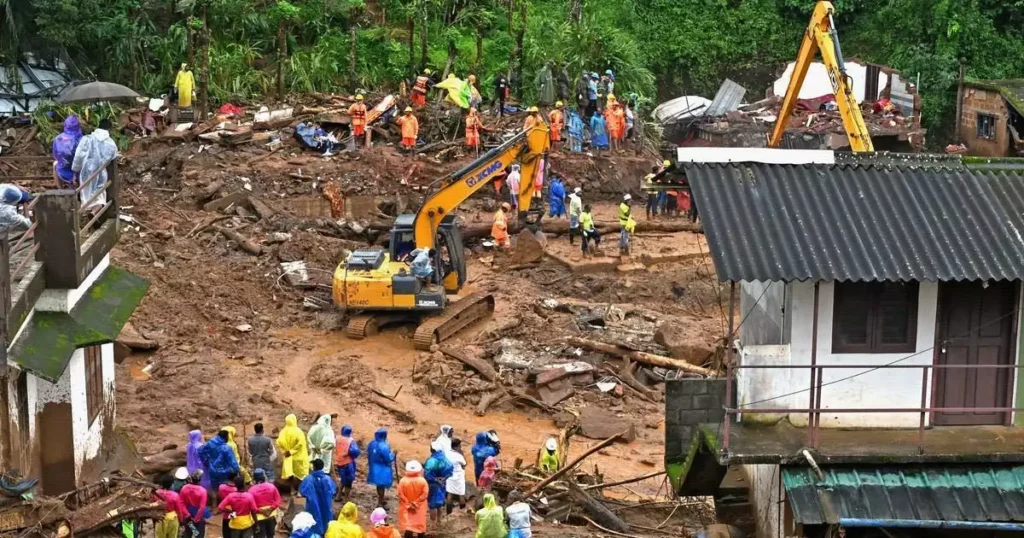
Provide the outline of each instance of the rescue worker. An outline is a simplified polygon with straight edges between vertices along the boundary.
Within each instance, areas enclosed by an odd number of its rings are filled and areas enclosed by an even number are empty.
[[[206,488],[202,486],[204,473],[202,469],[197,469],[191,473],[188,482],[182,489],[179,496],[188,514],[188,518],[185,522],[183,533],[184,538],[205,538],[207,520],[212,515],[208,507],[208,493]]]
[[[352,135],[354,139],[354,144],[357,148],[360,143],[360,138],[365,137],[365,147],[370,148],[370,132],[366,128],[366,124],[367,108],[364,102],[364,95],[360,92],[356,97],[356,102],[348,108],[348,113],[351,119]]]
[[[479,479],[484,469],[485,460],[489,457],[497,455],[497,450],[488,440],[488,436],[487,432],[479,432],[476,436],[476,440],[471,450],[474,463],[475,482]]]
[[[607,74],[601,75],[598,81],[598,110],[604,110],[607,106],[609,96],[613,94],[609,86],[610,80]]]
[[[571,246],[574,242],[574,236],[580,234],[580,217],[583,207],[581,195],[582,191],[581,187],[575,187],[572,194],[569,195],[569,241]]]
[[[198,451],[205,468],[209,471],[211,488],[216,488],[229,480],[232,474],[237,475],[240,469],[234,452],[228,442],[229,436],[228,432],[222,429]]]
[[[276,532],[277,512],[282,503],[282,498],[277,488],[272,482],[268,482],[268,476],[264,469],[256,468],[253,472],[254,485],[249,488],[249,492],[255,501],[258,511],[256,517],[256,524],[261,538],[274,538]]]
[[[588,99],[588,106],[586,110],[586,116],[591,117],[603,107],[603,102],[598,102],[598,77],[596,73],[591,72],[587,83]]]
[[[424,70],[423,73],[416,78],[411,93],[411,100],[414,105],[418,107],[422,107],[426,105],[426,98],[429,88],[434,85],[434,81],[431,78],[432,72],[429,68]]]
[[[657,216],[658,210],[660,192],[655,189],[655,179],[659,172],[659,166],[653,166],[651,172],[645,176],[644,183],[647,190],[647,199],[645,209],[647,219],[649,220]]]
[[[316,458],[312,463],[313,471],[303,479],[299,487],[299,492],[305,499],[305,510],[314,516],[316,523],[316,532],[323,537],[328,525],[333,519],[333,507],[332,503],[336,492],[336,486],[328,474],[324,472],[324,464],[322,460]]]
[[[358,523],[358,509],[355,503],[351,502],[346,502],[343,506],[336,520],[330,522],[324,538],[364,538],[365,534],[363,530]]]
[[[554,217],[566,217],[565,196],[565,188],[559,176],[552,174],[552,179],[549,191],[549,216]]]
[[[177,93],[177,105],[179,109],[186,109],[192,107],[192,100],[195,96],[195,82],[193,74],[187,63],[182,63],[179,70],[176,75],[174,84],[173,86]]]
[[[494,83],[495,91],[494,101],[498,109],[498,113],[499,117],[503,117],[505,109],[505,103],[508,97],[509,91],[509,84],[505,75],[499,72],[495,77]]]
[[[546,442],[543,450],[540,463],[540,468],[542,472],[551,473],[557,471],[559,467],[558,444],[557,440],[551,436]]]
[[[425,284],[429,284],[434,274],[434,270],[432,265],[432,261],[436,255],[436,249],[431,249],[423,248],[414,250],[409,254],[412,259],[410,266],[413,276],[423,280]]]
[[[495,241],[497,247],[505,249],[509,249],[511,246],[506,217],[506,212],[511,211],[511,205],[505,201],[495,213],[492,226],[491,234]]]
[[[532,106],[527,110],[528,114],[524,121],[523,130],[528,130],[532,128],[542,122],[539,114],[539,110],[537,106]]]
[[[604,113],[612,149],[616,151],[621,150],[625,129],[625,116],[622,107],[613,94],[609,94],[607,98],[608,105]]]
[[[427,517],[429,489],[427,481],[423,478],[423,466],[417,461],[413,460],[406,463],[406,475],[399,481],[398,490],[399,505],[398,512],[398,525],[400,530],[406,538],[410,538],[414,536],[418,538],[425,538],[427,530]]]
[[[509,531],[508,538],[532,538],[532,511],[529,504],[522,501],[522,495],[517,489],[509,493],[508,498],[511,503],[504,511],[508,520]]]
[[[609,69],[605,71],[606,84],[608,92],[607,91],[608,95],[613,95],[615,92],[614,88],[615,86],[615,77],[612,70]]]
[[[582,235],[582,244],[581,246],[584,257],[590,257],[595,253],[599,253],[599,247],[601,238],[600,234],[595,225],[590,204],[585,204],[580,216],[580,220]],[[589,241],[594,240],[594,247],[591,251],[589,247]]]
[[[629,248],[629,241],[630,235],[627,229],[631,215],[631,195],[627,193],[623,197],[618,209],[618,218],[620,226],[620,239],[619,243],[620,251],[620,255],[627,255]]]
[[[384,508],[378,507],[371,512],[370,520],[372,527],[368,534],[370,538],[401,538],[397,529],[387,524],[387,513]]]
[[[393,486],[394,476],[392,467],[397,458],[397,453],[393,453],[387,439],[387,428],[379,428],[374,435],[374,440],[369,443],[367,451],[368,468],[367,473],[367,483],[376,487],[378,500],[377,505],[382,507],[385,505],[384,498],[386,490]]]
[[[407,150],[412,150],[416,145],[418,135],[419,125],[418,120],[414,114],[412,107],[406,107],[403,116],[394,120],[401,126],[402,136],[401,146]]]
[[[178,538],[180,527],[188,517],[188,513],[178,494],[172,490],[173,480],[170,476],[164,475],[160,481],[160,488],[154,491],[153,495],[154,501],[164,503],[164,517],[155,522],[154,529],[156,538]]]
[[[561,132],[564,126],[564,114],[562,109],[564,105],[562,101],[557,101],[555,104],[555,108],[549,112],[550,138],[552,145],[552,149],[555,151],[559,151],[561,146]]]
[[[319,417],[317,421],[310,429],[307,435],[307,440],[311,458],[321,460],[324,464],[325,472],[329,475],[333,462],[333,452],[335,445],[335,437],[331,425],[331,416],[326,414]]]
[[[445,455],[453,467],[452,475],[446,480],[445,489],[448,495],[447,502],[447,514],[451,514],[454,508],[456,501],[461,509],[466,508],[465,498],[466,492],[465,468],[467,463],[462,451],[462,444],[461,440],[456,438],[451,440],[451,448]]]
[[[505,523],[504,512],[501,506],[497,504],[495,496],[490,493],[483,495],[483,507],[477,511],[475,516],[477,527],[475,538],[506,538],[508,531]]]
[[[585,114],[589,107],[589,84],[590,80],[589,73],[584,70],[580,78],[576,80],[575,89],[575,94],[577,107],[579,114]]]
[[[467,80],[470,92],[469,104],[471,108],[479,109],[482,102],[482,97],[476,85],[477,80],[476,75],[470,74]]]
[[[289,483],[289,487],[294,490],[309,473],[309,467],[310,463],[306,437],[297,424],[297,417],[293,414],[288,414],[285,419],[285,426],[280,432],[276,441],[278,451],[282,458],[281,478]]]
[[[224,514],[229,531],[229,538],[252,538],[254,534],[254,529],[256,522],[255,517],[258,511],[255,500],[251,494],[244,489],[244,479],[238,475],[235,479],[235,491],[222,500],[217,507],[217,512]]]
[[[356,460],[361,453],[357,441],[352,438],[352,427],[348,425],[343,425],[335,441],[335,458],[334,462],[339,480],[339,486],[336,500],[347,500],[356,476]]]
[[[428,485],[428,506],[431,518],[436,523],[440,523],[442,511],[446,503],[446,482],[452,475],[454,471],[453,465],[446,457],[443,444],[435,440],[431,447],[431,454],[424,464],[424,476]]]
[[[584,138],[584,131],[585,127],[582,119],[578,112],[570,109],[568,114],[569,118],[567,124],[567,129],[570,142],[570,151],[577,153],[581,152]]]
[[[466,127],[465,128],[466,146],[474,151],[476,155],[479,155],[480,145],[480,132],[483,127],[481,119],[478,113],[477,108],[471,107],[465,118]]]

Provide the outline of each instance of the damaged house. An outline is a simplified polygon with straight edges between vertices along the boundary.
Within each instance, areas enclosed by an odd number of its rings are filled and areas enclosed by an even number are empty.
[[[1005,157],[1024,156],[1024,83],[1024,79],[1013,79],[1009,80],[966,80],[963,87],[959,129],[961,139],[969,155],[987,157]]]
[[[974,167],[958,157],[870,156],[806,150],[744,150],[716,163],[683,148],[679,155],[700,211],[718,278],[731,284],[738,311],[725,378],[670,380],[666,394],[666,468],[680,494],[715,494],[720,518],[732,509],[763,538],[790,536],[904,537],[923,536],[989,537],[1002,532],[1024,532],[1024,404],[1018,376],[1024,361],[1021,351],[1022,287],[1024,276],[1024,174],[1008,169]],[[787,164],[772,164],[780,154],[788,156]]]
[[[712,101],[692,96],[684,104],[656,110],[656,117],[665,127],[665,139],[681,147],[766,147],[794,67],[792,61],[782,75],[767,90],[764,98],[743,105],[747,90],[727,78]],[[844,63],[853,81],[852,87],[876,149],[882,151],[918,152],[924,147],[926,131],[921,125],[920,98],[915,87],[897,71],[887,67],[852,60]],[[783,145],[787,149],[812,149],[849,150],[849,141],[842,122],[824,64],[816,62],[811,65],[801,90],[794,115],[790,118]]]
[[[104,471],[114,445],[115,405],[114,340],[148,289],[146,280],[110,264],[110,252],[119,239],[119,191],[116,162],[108,166],[107,202],[95,216],[81,210],[78,192],[67,190],[41,192],[25,209],[33,224],[26,232],[0,231],[0,337],[3,341],[0,381],[0,469],[40,479],[43,494],[54,495],[70,491]]]

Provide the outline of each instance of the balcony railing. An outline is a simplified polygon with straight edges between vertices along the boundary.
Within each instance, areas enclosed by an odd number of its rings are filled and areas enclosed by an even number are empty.
[[[721,445],[725,453],[729,452],[732,418],[744,414],[807,414],[807,424],[808,446],[818,449],[820,441],[820,420],[822,412],[840,414],[892,414],[905,413],[918,415],[918,453],[924,454],[926,422],[929,416],[938,413],[974,413],[981,414],[1022,412],[1024,408],[1010,406],[996,407],[937,407],[928,405],[930,395],[934,398],[937,387],[935,383],[929,384],[929,374],[931,370],[957,370],[961,369],[986,370],[1018,369],[1023,366],[1016,364],[997,365],[941,364],[858,364],[750,365],[728,364],[726,368],[726,416],[723,427],[724,438]],[[824,370],[831,369],[862,370],[866,373],[881,370],[916,368],[922,370],[920,406],[911,408],[822,408],[822,388],[837,382],[822,382]],[[732,407],[734,396],[733,392],[736,370],[754,370],[758,369],[779,369],[810,370],[810,382],[806,389],[795,389],[791,392],[745,404],[750,406],[807,393],[809,405],[803,408],[783,407]]]

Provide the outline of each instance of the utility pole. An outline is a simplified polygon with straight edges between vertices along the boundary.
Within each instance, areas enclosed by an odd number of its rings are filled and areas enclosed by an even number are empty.
[[[961,57],[959,64],[959,71],[958,86],[956,106],[956,120],[954,138],[956,143],[959,144],[962,142],[961,135],[961,124],[963,117],[963,104],[965,88],[965,81],[966,59]]]

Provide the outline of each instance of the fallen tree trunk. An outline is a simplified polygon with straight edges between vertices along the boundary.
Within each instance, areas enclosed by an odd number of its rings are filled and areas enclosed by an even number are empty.
[[[148,456],[142,458],[142,466],[137,470],[142,474],[146,476],[172,472],[173,470],[186,465],[186,452],[184,448],[176,448],[171,450],[167,450]]]
[[[239,248],[250,254],[255,255],[261,254],[262,250],[260,246],[254,243],[237,232],[228,228],[216,227],[217,231],[237,244]]]
[[[373,403],[395,415],[395,417],[405,422],[415,424],[417,421],[413,413],[405,409],[400,407],[395,403],[375,394],[370,396],[369,400]]]
[[[528,499],[532,496],[543,490],[543,488],[560,478],[568,472],[573,469],[589,456],[610,445],[617,439],[627,432],[622,432],[611,437],[595,445],[551,475],[533,487],[522,496],[524,500]]]
[[[477,416],[484,416],[489,406],[495,401],[499,399],[500,394],[493,392],[488,392],[483,395],[475,411]]]
[[[577,504],[582,505],[585,511],[598,522],[601,526],[616,532],[626,533],[630,531],[630,526],[600,502],[596,500],[584,491],[575,483],[575,482],[571,481],[564,482],[569,489],[570,494]]]
[[[485,361],[476,357],[471,357],[444,345],[440,350],[443,354],[459,361],[475,370],[488,381],[494,382],[498,377],[497,372]]]
[[[700,231],[700,226],[683,220],[666,222],[645,220],[637,223],[635,232],[662,232],[671,233],[687,231],[694,232]],[[568,221],[563,219],[543,220],[541,228],[546,234],[557,235],[567,234],[569,229]],[[482,238],[489,237],[491,233],[491,224],[474,224],[462,227],[462,234],[464,238]],[[618,233],[620,228],[618,222],[596,222],[595,227],[602,234]],[[514,234],[520,231],[521,227],[518,221],[513,221],[509,226],[509,233]]]
[[[682,370],[710,377],[715,377],[717,373],[709,369],[694,365],[683,361],[649,353],[621,348],[615,345],[585,339],[577,337],[571,337],[566,341],[571,345],[576,346],[654,366]]]

